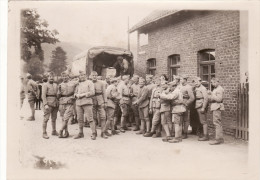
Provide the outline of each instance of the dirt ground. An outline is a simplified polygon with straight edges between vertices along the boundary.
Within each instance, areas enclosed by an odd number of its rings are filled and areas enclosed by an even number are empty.
[[[148,179],[246,179],[247,172],[248,146],[246,142],[236,140],[232,137],[225,136],[225,144],[216,146],[209,145],[208,142],[198,142],[197,136],[191,135],[180,143],[174,144],[162,142],[161,138],[149,138],[138,135],[133,131],[129,131],[113,136],[108,139],[102,139],[100,136],[100,129],[98,129],[98,138],[94,141],[90,139],[90,128],[84,128],[84,138],[76,140],[72,137],[78,133],[78,124],[70,125],[69,127],[70,137],[66,139],[61,139],[56,136],[51,136],[51,121],[48,122],[47,132],[50,137],[48,140],[42,138],[42,126],[43,112],[38,110],[36,113],[36,121],[29,121],[21,120],[20,122],[22,127],[21,138],[20,160],[23,167],[28,169],[33,168],[38,160],[34,156],[45,157],[46,160],[52,160],[63,164],[58,171],[81,172],[73,174],[74,179],[81,177],[100,179],[98,178],[113,179],[133,179],[133,178]],[[61,126],[61,117],[57,118],[57,131]]]

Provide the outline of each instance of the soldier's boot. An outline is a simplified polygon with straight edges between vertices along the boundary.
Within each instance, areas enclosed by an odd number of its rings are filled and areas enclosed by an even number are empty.
[[[68,138],[69,136],[68,127],[68,123],[67,121],[65,128],[64,138]]]
[[[62,121],[62,126],[60,131],[59,132],[58,138],[59,136],[59,138],[63,138],[64,137],[63,134],[63,130],[66,129],[66,123],[63,119]]]
[[[94,140],[96,139],[97,135],[96,126],[94,121],[90,122],[89,121],[90,128],[92,132],[91,139]]]
[[[106,134],[103,132],[101,132],[101,137],[105,139],[108,139],[108,135],[107,137]]]
[[[182,136],[181,138],[182,134],[182,125],[178,124],[174,124],[175,130],[175,138],[171,140],[167,141],[170,143],[178,143],[182,141]]]
[[[105,131],[104,134],[109,137],[113,135],[111,134],[107,131]]]
[[[149,119],[145,121],[146,123],[146,134],[145,132],[144,137],[146,135],[150,135],[148,133],[150,133],[150,129],[151,127],[150,126],[151,124]],[[150,136],[150,137],[151,137],[152,136]]]
[[[145,130],[145,125],[144,121],[141,121],[141,130],[135,134],[140,135],[145,133],[144,128]]]
[[[169,142],[167,141],[174,139],[172,137],[168,136],[165,137],[161,140],[164,142]]]
[[[222,138],[220,139],[216,139],[208,144],[212,145],[218,145],[224,143],[224,139]]]
[[[188,131],[189,123],[185,122],[183,123],[184,125],[184,133],[182,137],[183,139],[187,139],[188,137]]]
[[[59,135],[57,131],[56,130],[56,121],[54,121],[50,122],[52,123],[52,133],[50,133],[54,136],[58,136]]]
[[[46,131],[47,126],[47,122],[43,122],[42,129],[43,127],[43,136],[41,136],[45,139],[49,139],[49,138]]]
[[[79,134],[74,137],[74,139],[84,138],[82,137],[84,137],[83,128],[83,123],[82,126],[79,127]]]
[[[148,132],[143,135],[145,137],[151,137],[155,134],[157,133],[153,131],[150,132]]]
[[[175,137],[175,131],[174,124],[171,122],[168,123],[168,124],[170,135],[171,137]]]
[[[166,135],[167,136],[171,137],[171,136],[168,124],[164,124],[162,125],[165,131]]]
[[[61,138],[65,137],[63,135],[63,130],[60,130],[59,133],[58,137]]]
[[[125,117],[121,117],[121,123],[120,132],[125,133],[125,129],[124,124],[126,123],[124,123],[126,119]]]
[[[120,133],[116,131],[117,130],[112,130],[112,135],[118,135]]]
[[[134,127],[133,131],[139,131],[140,130],[139,123],[139,117],[135,117],[134,120],[135,118],[135,129]]]
[[[188,137],[187,133],[184,133],[182,137],[182,139],[187,139]]]
[[[95,133],[92,133],[91,138],[92,140],[96,140],[97,134],[97,132],[93,132]]]
[[[207,124],[203,124],[203,135],[204,133],[203,137],[202,137],[197,140],[202,141],[208,141],[209,139],[208,133],[208,129]]]
[[[157,127],[156,134],[155,133],[152,137],[154,138],[161,137],[162,126],[160,123]]]

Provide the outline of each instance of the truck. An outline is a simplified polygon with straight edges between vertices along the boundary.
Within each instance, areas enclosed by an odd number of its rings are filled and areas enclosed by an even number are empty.
[[[134,72],[134,68],[133,53],[130,51],[122,48],[107,46],[97,46],[89,49],[77,55],[73,58],[73,61],[70,70],[72,74],[76,76],[79,75],[80,70],[81,71],[85,72],[88,77],[92,71],[97,71],[98,75],[103,77],[104,80],[107,76],[109,76],[116,77],[122,75],[128,75],[132,76]]]

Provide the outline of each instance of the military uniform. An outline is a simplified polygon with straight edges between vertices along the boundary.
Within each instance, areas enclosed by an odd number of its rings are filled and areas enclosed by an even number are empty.
[[[137,106],[133,105],[133,102],[137,102],[135,101],[137,100],[140,89],[139,85],[135,83],[133,84],[132,84],[130,92],[131,94],[132,99],[131,108],[132,109],[135,121],[136,127],[134,130],[136,131],[139,130],[140,122],[138,108]]]
[[[65,135],[64,137],[68,137],[69,135],[67,126],[68,122],[72,117],[73,119],[74,101],[75,103],[74,93],[78,82],[74,81],[69,81],[67,82],[63,82],[59,85],[58,92],[58,96],[60,97],[59,102],[59,111],[62,118],[62,125],[61,129],[59,133],[59,137],[63,137],[62,133],[63,133],[63,130],[65,130]]]
[[[215,140],[216,138],[217,143],[220,143],[224,141],[223,136],[223,129],[221,119],[221,111],[225,110],[224,109],[223,99],[224,91],[224,90],[219,84],[213,91],[210,97],[209,98],[209,102],[210,100],[211,104],[210,108],[213,113],[213,124],[215,125],[216,131]]]
[[[125,122],[126,122],[126,118],[128,115],[129,108],[130,104],[130,91],[126,84],[124,83],[126,82],[121,82],[119,86],[118,84],[118,91],[120,95],[119,94],[120,99],[119,104],[122,115],[121,113],[121,129],[120,129],[123,133],[125,128],[126,125]]]
[[[25,93],[25,88],[23,83],[21,83],[20,92],[20,108],[22,108],[23,102],[26,96]]]
[[[113,84],[112,84],[108,86],[106,90],[107,102],[107,107],[106,111],[107,117],[107,121],[105,129],[105,131],[106,133],[108,129],[111,125],[112,133],[113,134],[117,134],[114,127],[115,127],[114,124],[115,109],[118,101],[119,101],[119,94],[115,85]]]
[[[58,110],[58,101],[57,97],[58,87],[56,83],[52,83],[52,84],[49,82],[45,83],[44,82],[42,89],[43,108],[44,113],[43,130],[43,134],[44,138],[48,139],[47,132],[46,133],[47,123],[51,115],[52,125],[52,135],[58,135],[58,133],[56,131],[56,122]],[[45,105],[48,105],[48,108],[46,108],[47,106]]]
[[[106,90],[104,82],[100,80],[96,80],[96,81],[93,80],[94,85],[95,89],[95,95],[93,97],[93,116],[96,123],[99,116],[101,126],[101,130],[102,136],[105,131],[106,119],[106,115],[105,108],[104,106],[106,102],[107,104],[106,91]]]
[[[161,99],[167,100],[171,100],[172,102],[172,122],[174,123],[175,133],[175,139],[171,141],[171,140],[168,142],[174,142],[172,143],[179,142],[180,142],[182,138],[182,128],[183,118],[183,114],[186,110],[186,107],[182,104],[183,98],[183,96],[180,89],[176,86],[176,87],[173,92],[170,93],[166,95],[164,94],[160,95]],[[171,84],[172,86],[176,85],[173,81]]]
[[[195,88],[195,98],[196,100],[195,105],[195,109],[197,109],[197,114],[198,112],[200,122],[203,126],[203,131],[204,137],[200,138],[202,140],[208,140],[208,135],[207,124],[208,126],[207,117],[207,113],[206,113],[208,102],[208,97],[207,90],[203,85],[199,85],[201,86]],[[202,110],[203,109],[206,111],[202,112]]]
[[[97,135],[96,128],[93,117],[93,100],[92,98],[95,94],[95,88],[93,82],[89,80],[86,80],[82,82],[79,82],[78,86],[76,88],[74,95],[76,98],[76,107],[77,115],[79,126],[79,135],[74,138],[77,139],[85,136],[83,134],[84,118],[84,114],[86,114],[86,117],[89,123],[90,127],[92,131],[92,136],[90,137],[94,140],[95,140]],[[78,96],[80,96],[81,97],[76,97]]]
[[[190,124],[190,109],[189,111],[192,102],[193,102],[195,98],[193,92],[192,87],[188,84],[184,84],[186,85],[182,85],[180,89],[182,93],[183,97],[183,101],[186,105],[187,110],[184,112],[183,117],[184,134],[184,138],[187,138],[188,128]]]
[[[141,122],[141,129],[138,134],[143,134],[148,133],[150,132],[150,128],[151,124],[149,118],[149,101],[148,97],[149,93],[149,88],[148,90],[147,86],[143,86],[142,89],[140,86],[140,92],[138,93],[138,97],[136,101],[136,103],[138,106],[139,114]],[[145,131],[146,128],[146,133]]]
[[[30,117],[26,120],[35,120],[35,104],[38,93],[38,86],[35,81],[31,80],[33,79],[28,79],[30,80],[27,83],[27,92],[28,100],[32,113],[31,117]]]

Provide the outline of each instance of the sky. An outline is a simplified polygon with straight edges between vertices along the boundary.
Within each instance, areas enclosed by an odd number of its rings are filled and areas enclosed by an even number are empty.
[[[37,9],[42,19],[46,19],[49,24],[49,29],[56,29],[59,33],[58,37],[60,41],[64,41],[69,42],[86,44],[96,46],[100,45],[115,46],[125,48],[127,48],[127,42],[128,16],[129,18],[129,24],[130,28],[150,13],[155,9],[155,7],[151,7],[140,4],[136,4],[116,3],[89,3],[83,2],[79,3],[65,2],[61,2],[57,3],[51,2],[53,3],[42,3],[32,6]],[[137,32],[130,34],[130,42],[132,46],[136,46],[137,42]]]

